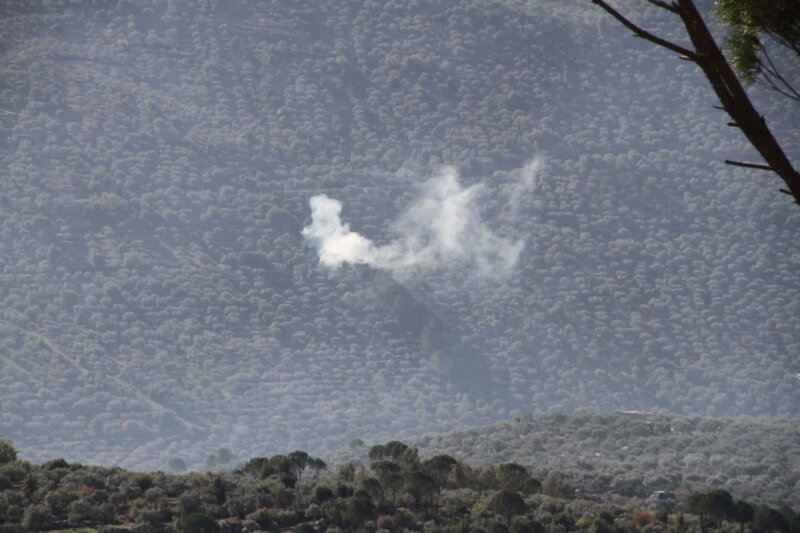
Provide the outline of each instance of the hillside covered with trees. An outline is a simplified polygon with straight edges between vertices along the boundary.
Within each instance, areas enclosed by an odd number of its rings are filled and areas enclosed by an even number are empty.
[[[643,498],[658,490],[671,491],[686,494],[723,488],[756,503],[797,508],[800,504],[800,432],[795,420],[741,419],[690,417],[637,412],[607,414],[588,411],[580,411],[569,415],[560,413],[538,417],[525,416],[512,421],[412,441],[424,456],[450,454],[474,465],[487,465],[514,462],[530,466],[543,480],[552,475],[566,478],[577,489],[592,494],[612,494]]]
[[[12,440],[23,458],[41,463],[56,458],[125,468],[164,469],[171,458],[198,468],[222,447],[236,460],[306,450],[317,455],[359,439],[377,443],[555,411],[646,410],[682,415],[798,417],[800,404],[800,251],[796,248],[800,211],[751,171],[723,166],[725,157],[749,158],[752,150],[716,109],[701,72],[634,39],[583,0],[344,0],[335,2],[246,0],[35,1],[3,2],[0,16],[0,436]],[[397,273],[364,265],[326,268],[301,231],[311,223],[310,198],[323,194],[342,203],[341,221],[380,247],[394,242],[428,181],[450,165],[475,200],[461,205],[486,234],[522,246],[509,271],[493,277],[457,262]],[[800,155],[798,108],[755,87],[752,96],[793,157]],[[645,25],[672,36],[660,10],[628,2]],[[543,158],[535,176],[522,171],[536,156]]]
[[[733,463],[715,465],[717,487],[690,491],[684,484],[665,491],[681,473],[695,472],[693,481],[707,473],[695,464],[672,468],[667,479],[654,480],[660,475],[651,449],[635,454],[641,465],[653,461],[651,477],[644,482],[630,477],[625,485],[602,491],[587,485],[587,479],[613,475],[613,470],[594,470],[583,461],[581,477],[575,477],[574,464],[550,450],[549,463],[568,470],[557,470],[511,461],[493,463],[497,447],[487,453],[481,446],[509,442],[508,433],[536,429],[536,434],[552,438],[565,427],[577,433],[579,444],[588,444],[586,432],[603,430],[603,422],[634,447],[646,439],[660,440],[660,425],[679,425],[702,455],[704,447],[696,445],[712,427],[732,438],[731,445],[755,451],[741,432],[741,422],[655,417],[647,420],[626,415],[597,415],[583,413],[517,421],[515,425],[494,426],[429,441],[422,450],[397,440],[369,446],[353,442],[350,452],[363,451],[364,462],[355,467],[350,461],[334,466],[303,451],[253,458],[223,472],[170,474],[132,472],[117,468],[88,466],[56,459],[38,465],[16,459],[12,444],[0,440],[0,532],[45,531],[116,533],[167,531],[181,533],[202,533],[276,531],[302,533],[381,532],[560,533],[574,530],[598,533],[741,531],[793,533],[800,530],[800,515],[785,504],[775,504],[783,496],[764,486],[754,502],[726,486],[726,474],[736,468]],[[797,446],[796,431],[777,423],[751,422],[751,428],[775,433],[761,441],[781,442],[794,431],[794,448],[788,452],[796,467]],[[431,453],[446,444],[459,446],[468,453],[480,453],[484,463],[481,467],[446,453]],[[752,465],[742,464],[738,473],[740,478],[759,477]],[[770,466],[775,483],[787,478],[777,461]],[[679,450],[679,446],[661,442],[661,457]],[[525,454],[518,442],[512,448]]]

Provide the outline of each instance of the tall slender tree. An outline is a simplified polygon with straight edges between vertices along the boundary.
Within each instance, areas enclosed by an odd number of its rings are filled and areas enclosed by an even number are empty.
[[[763,159],[765,163],[754,163],[735,160],[725,160],[731,165],[772,171],[783,180],[787,188],[779,190],[793,197],[796,203],[800,205],[800,175],[791,162],[767,125],[764,118],[753,105],[736,74],[709,30],[704,19],[692,0],[647,0],[647,2],[671,13],[678,17],[684,26],[691,45],[683,46],[653,34],[635,23],[604,0],[591,0],[639,37],[679,54],[681,58],[695,63],[700,67],[708,80],[721,104],[732,120],[729,125],[739,128]],[[761,1],[729,0],[733,4],[756,4],[763,5],[757,11],[767,10],[784,0]],[[788,32],[789,37],[796,36],[788,42],[796,44],[798,14],[793,10],[787,10],[787,15],[795,17],[790,26],[793,30]],[[741,28],[757,28],[762,27],[745,17],[741,22]],[[722,13],[729,11],[735,12],[736,5]],[[798,4],[797,0],[787,0],[788,3]]]

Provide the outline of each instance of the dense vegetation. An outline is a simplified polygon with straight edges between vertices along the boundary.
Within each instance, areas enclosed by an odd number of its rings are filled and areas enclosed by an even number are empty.
[[[800,516],[787,507],[755,505],[720,488],[681,495],[660,489],[640,498],[575,490],[574,480],[554,471],[541,481],[528,467],[512,461],[478,468],[444,453],[421,459],[418,450],[396,440],[368,448],[369,466],[346,464],[329,473],[324,462],[303,452],[253,458],[231,473],[182,474],[134,473],[122,469],[71,464],[59,458],[39,465],[15,460],[13,445],[0,440],[0,532],[11,533],[78,528],[84,532],[149,532],[172,531],[180,533],[283,531],[303,533],[356,531],[389,533],[406,531],[484,533],[557,533],[569,531],[632,533],[641,531],[654,532],[738,531],[797,533],[800,529]]]
[[[652,413],[605,414],[589,412],[578,412],[571,415],[557,414],[536,418],[526,416],[513,421],[413,441],[424,455],[450,454],[471,464],[484,465],[515,462],[531,466],[543,478],[554,472],[567,477],[576,488],[592,493],[612,493],[643,498],[655,490],[684,491],[707,491],[722,487],[745,499],[763,504],[800,506],[800,432],[795,421],[785,420],[705,418],[657,415]],[[343,455],[339,460],[358,460]]]
[[[694,415],[797,416],[800,404],[798,251],[800,214],[748,171],[725,168],[720,160],[750,150],[712,107],[707,87],[694,68],[634,42],[612,22],[579,0],[403,1],[31,0],[0,5],[0,435],[13,440],[24,458],[41,462],[55,458],[158,470],[172,457],[194,466],[220,447],[241,458],[306,449],[318,454],[360,438],[375,441],[439,432],[557,409],[646,409]],[[344,202],[344,218],[354,229],[381,243],[390,237],[390,222],[415,195],[415,184],[438,172],[442,164],[456,165],[465,184],[486,183],[478,214],[499,234],[527,242],[517,270],[503,279],[479,278],[456,268],[402,280],[362,267],[326,271],[301,238],[310,196],[323,192]],[[797,112],[755,93],[759,106],[797,154]],[[516,197],[516,170],[536,154],[549,156],[532,193]],[[658,13],[636,4],[646,24],[670,35]]]

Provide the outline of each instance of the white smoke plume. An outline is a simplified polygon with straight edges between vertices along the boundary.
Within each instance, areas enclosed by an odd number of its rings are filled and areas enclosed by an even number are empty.
[[[467,268],[482,276],[504,275],[510,272],[516,264],[525,243],[495,235],[480,218],[476,204],[483,191],[482,184],[464,188],[459,184],[457,172],[451,167],[445,167],[439,175],[421,186],[419,196],[389,229],[392,238],[388,244],[378,245],[352,230],[341,219],[342,203],[323,194],[310,198],[312,222],[301,232],[318,251],[320,263],[334,269],[345,263],[367,265],[401,275],[420,270],[433,270]]]
[[[532,192],[535,188],[538,181],[538,177],[540,170],[545,162],[544,156],[536,156],[531,160],[521,169],[519,169],[519,178],[512,191],[510,202],[510,209],[512,217],[516,217],[519,213],[521,200],[526,197],[526,194]]]

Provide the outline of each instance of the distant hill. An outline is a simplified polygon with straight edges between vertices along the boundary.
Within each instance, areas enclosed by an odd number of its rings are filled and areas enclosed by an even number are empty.
[[[724,167],[722,159],[756,157],[739,132],[727,127],[699,70],[631,37],[585,0],[364,1],[158,0],[107,2],[50,2],[31,0],[0,5],[0,436],[13,440],[22,456],[157,470],[176,457],[195,467],[220,446],[243,458],[303,449],[314,453],[341,448],[353,439],[403,439],[551,411],[645,409],[688,415],[796,417],[800,414],[800,286],[797,244],[800,212],[760,173]],[[342,203],[341,222],[379,247],[401,241],[417,220],[412,214],[395,223],[447,164],[457,168],[460,191],[473,186],[460,223],[478,224],[486,241],[524,244],[510,272],[479,276],[480,257],[400,274],[363,265],[326,269],[300,232],[312,221],[308,198],[323,194]],[[754,88],[754,97],[791,154],[798,154],[798,108]],[[665,35],[674,31],[660,9],[629,3],[638,21]],[[534,180],[520,171],[535,156],[547,157]],[[482,239],[460,239],[461,250],[479,245]],[[421,238],[447,237],[425,225]]]
[[[743,499],[761,504],[797,508],[800,504],[800,430],[795,421],[783,420],[688,417],[634,411],[612,414],[581,411],[572,414],[554,414],[538,417],[527,415],[511,421],[408,441],[425,457],[447,454],[476,466],[515,462],[526,466],[542,480],[550,476],[562,476],[585,497],[613,501],[615,496],[627,498],[646,498],[656,491],[674,491],[685,497],[690,493],[722,488]],[[365,455],[370,446],[354,446],[326,457],[331,464],[369,462]]]

